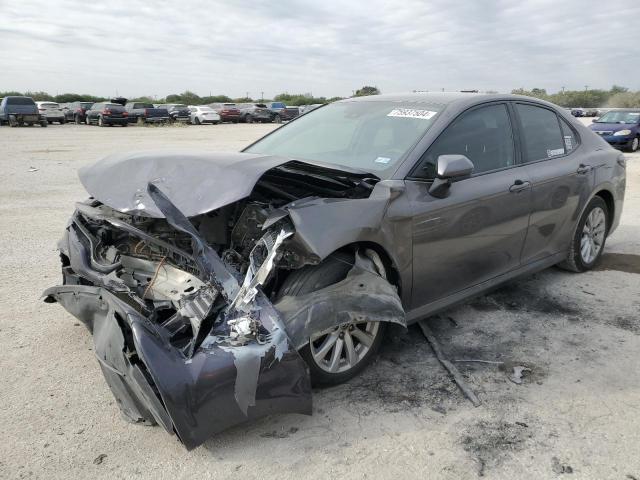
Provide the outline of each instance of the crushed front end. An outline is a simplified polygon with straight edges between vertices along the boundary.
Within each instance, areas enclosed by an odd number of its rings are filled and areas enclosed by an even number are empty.
[[[311,413],[311,391],[307,368],[288,338],[279,315],[259,287],[268,279],[282,243],[292,232],[284,221],[249,241],[248,220],[241,231],[229,232],[236,242],[225,238],[226,212],[199,218],[192,223],[175,208],[161,190],[150,185],[149,194],[165,215],[164,219],[120,213],[94,200],[79,204],[59,245],[62,262],[63,284],[44,291],[45,301],[58,303],[84,323],[93,334],[96,356],[106,379],[124,415],[133,422],[160,424],[170,433],[175,433],[188,449],[196,447],[212,435],[238,423],[276,413]],[[228,258],[225,262],[211,245],[221,247],[233,245],[222,252]],[[201,231],[210,237],[208,242],[203,239]],[[213,237],[222,233],[219,243]],[[245,207],[243,214],[251,216]]]
[[[223,157],[135,155],[105,159],[79,173],[92,198],[78,205],[59,244],[64,284],[44,291],[45,302],[57,302],[83,322],[93,334],[97,359],[121,410],[133,422],[162,425],[168,432],[175,433],[188,449],[195,448],[212,435],[238,423],[276,413],[311,413],[311,390],[308,368],[298,352],[314,333],[364,319],[405,324],[404,313],[397,289],[383,279],[380,266],[354,248],[354,263],[343,281],[298,297],[278,296],[279,288],[291,271],[316,264],[346,243],[360,231],[373,232],[391,197],[389,188],[372,193],[377,180],[365,174],[344,172],[272,158],[240,155]],[[343,224],[343,234],[325,235],[328,229]],[[341,223],[343,214],[350,214],[351,220]]]

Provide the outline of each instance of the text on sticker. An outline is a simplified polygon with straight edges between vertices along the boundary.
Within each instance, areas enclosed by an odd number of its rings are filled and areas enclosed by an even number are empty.
[[[411,118],[426,119],[426,120],[430,119],[438,113],[436,112],[427,110],[407,109],[400,108],[398,109],[394,109],[386,116],[391,117]]]

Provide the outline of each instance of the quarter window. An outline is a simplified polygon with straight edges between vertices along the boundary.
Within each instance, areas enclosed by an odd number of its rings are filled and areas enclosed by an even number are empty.
[[[430,179],[435,178],[437,159],[440,155],[449,154],[458,154],[465,155],[474,165],[474,174],[505,168],[515,164],[515,158],[512,129],[508,112],[505,104],[497,104],[474,109],[464,114],[447,127],[426,152],[411,177]]]
[[[551,110],[544,108],[527,104],[516,104],[516,108],[521,122],[524,139],[524,161],[529,162],[541,160],[566,154],[568,149],[565,146],[564,134],[561,129],[556,113]],[[572,148],[575,143],[571,142]]]
[[[578,142],[575,134],[573,130],[566,121],[560,118],[560,122],[562,130],[565,150],[567,154],[574,150],[577,146]]]

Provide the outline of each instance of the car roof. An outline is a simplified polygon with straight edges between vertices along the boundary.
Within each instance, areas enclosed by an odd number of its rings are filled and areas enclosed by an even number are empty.
[[[338,101],[336,103],[381,101],[382,102],[397,102],[435,104],[447,105],[456,103],[469,105],[491,101],[510,100],[515,100],[532,101],[543,104],[556,106],[548,102],[536,98],[519,95],[509,94],[489,94],[462,92],[412,92],[410,93],[385,94],[357,97],[353,97]]]

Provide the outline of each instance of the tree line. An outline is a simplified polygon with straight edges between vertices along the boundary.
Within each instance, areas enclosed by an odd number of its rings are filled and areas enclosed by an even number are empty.
[[[550,94],[545,89],[535,88],[528,90],[521,88],[512,90],[511,93],[534,97],[546,100],[560,106],[569,108],[580,107],[590,108],[595,107],[628,108],[640,108],[640,91],[631,91],[625,87],[614,85],[609,90],[595,89],[573,90],[563,90],[559,92]]]
[[[625,87],[614,85],[608,90],[596,89],[574,90],[565,90],[555,93],[548,93],[545,89],[535,88],[528,90],[523,88],[513,89],[511,93],[534,97],[546,100],[563,107],[585,107],[640,108],[640,91],[631,91]],[[295,94],[283,93],[277,95],[272,99],[255,98],[247,97],[233,98],[226,95],[200,96],[188,90],[178,94],[171,94],[161,99],[145,96],[128,99],[132,101],[154,103],[178,103],[190,105],[204,105],[212,103],[243,103],[280,101],[288,105],[295,106],[313,104],[324,104],[343,99],[343,97],[315,97],[309,93],[299,93]],[[59,103],[64,103],[78,101],[88,101],[93,102],[108,101],[108,98],[86,94],[66,93],[58,95],[51,95],[43,90],[34,92],[0,92],[0,98],[6,96],[29,96],[38,101],[53,101]],[[376,86],[364,86],[354,92],[354,96],[376,95],[382,93]]]

